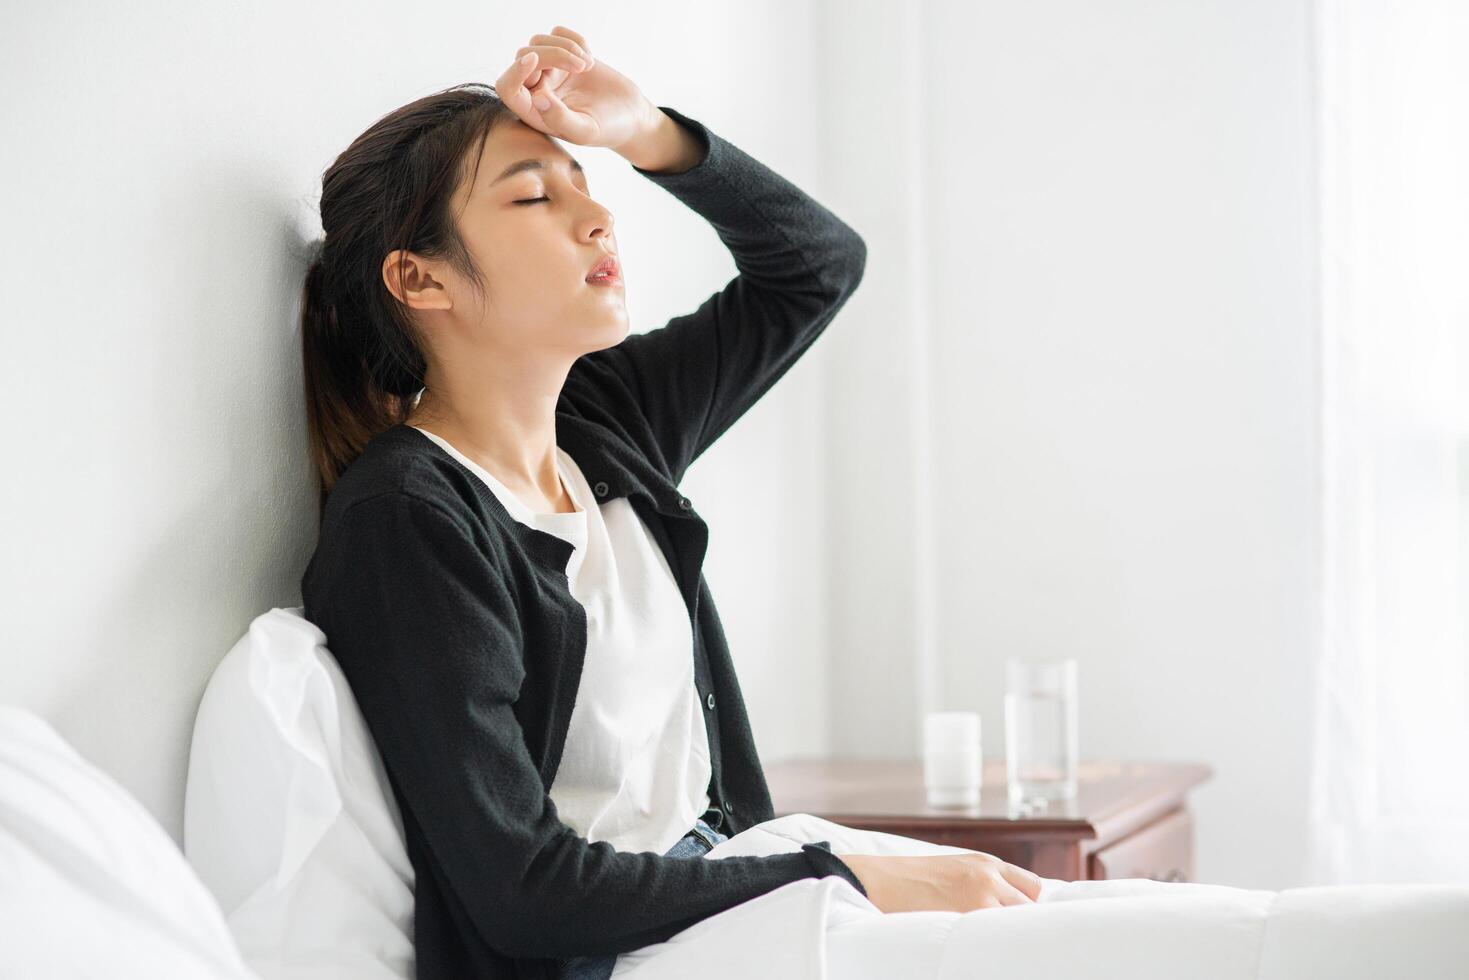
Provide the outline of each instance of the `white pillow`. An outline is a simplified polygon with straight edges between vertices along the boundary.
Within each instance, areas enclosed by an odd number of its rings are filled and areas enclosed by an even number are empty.
[[[242,959],[217,904],[192,871],[174,840],[134,796],[79,754],[45,719],[20,707],[0,706],[0,978],[106,978],[110,980],[151,980],[186,977],[195,980],[259,980]]]
[[[400,815],[377,749],[340,667],[325,646],[325,635],[303,615],[304,607],[275,608],[258,616],[210,677],[195,721],[185,801],[184,852],[218,901],[246,960],[265,980],[412,980],[416,973],[412,941],[414,873],[406,851]]]

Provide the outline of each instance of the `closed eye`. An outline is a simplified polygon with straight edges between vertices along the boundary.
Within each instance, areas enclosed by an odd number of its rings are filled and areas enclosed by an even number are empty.
[[[513,203],[521,205],[525,204],[536,203],[549,200],[549,198],[545,196],[531,199],[525,199],[514,201]]]

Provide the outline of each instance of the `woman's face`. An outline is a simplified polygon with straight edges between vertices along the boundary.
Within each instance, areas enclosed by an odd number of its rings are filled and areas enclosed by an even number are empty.
[[[477,171],[467,168],[452,204],[463,240],[486,281],[484,302],[454,270],[438,267],[452,296],[452,316],[471,343],[519,352],[553,348],[574,357],[621,343],[628,326],[620,264],[616,283],[596,285],[586,280],[596,262],[617,252],[611,212],[591,197],[587,179],[571,155],[554,140],[517,119],[501,121],[486,138]]]

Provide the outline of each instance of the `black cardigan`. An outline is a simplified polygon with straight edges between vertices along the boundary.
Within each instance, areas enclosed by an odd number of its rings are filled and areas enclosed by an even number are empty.
[[[585,609],[570,595],[565,570],[573,545],[514,520],[482,481],[420,432],[398,424],[374,437],[328,495],[318,545],[301,581],[305,615],[322,630],[352,689],[379,750],[398,805],[415,877],[415,940],[418,980],[552,977],[563,958],[630,951],[668,938],[707,917],[798,879],[835,874],[862,885],[826,842],[804,844],[799,852],[695,861],[592,843],[561,822],[548,792],[560,760],[586,648]],[[659,107],[698,137],[707,153],[692,169],[672,174],[637,170],[708,220],[733,255],[739,274],[694,311],[574,362],[556,407],[556,443],[577,462],[600,501],[626,496],[668,556],[694,623],[695,682],[705,711],[712,767],[708,793],[730,836],[775,816],[728,646],[702,571],[709,529],[677,488],[690,464],[753,405],[815,341],[860,283],[866,244],[852,228],[782,177],[677,110]]]

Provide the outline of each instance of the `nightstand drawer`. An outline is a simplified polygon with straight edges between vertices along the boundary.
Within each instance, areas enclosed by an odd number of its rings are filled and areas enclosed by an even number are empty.
[[[1192,877],[1191,821],[1179,811],[1187,806],[1187,793],[1213,774],[1208,765],[1174,761],[1083,760],[1079,764],[1077,797],[1041,812],[1015,813],[1009,802],[1006,759],[982,760],[980,804],[966,807],[936,807],[928,805],[922,759],[805,758],[772,763],[765,767],[776,817],[802,812],[850,827],[990,853],[1044,877],[1071,881],[1097,877]]]
[[[1193,881],[1193,823],[1188,810],[1180,808],[1118,841],[1091,854],[1087,877],[1094,880],[1129,878],[1146,878],[1163,881]]]

